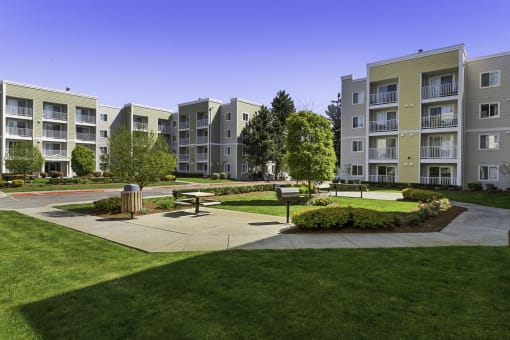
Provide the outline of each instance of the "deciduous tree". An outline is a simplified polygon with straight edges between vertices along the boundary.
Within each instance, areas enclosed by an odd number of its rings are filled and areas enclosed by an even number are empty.
[[[79,176],[85,176],[91,173],[95,170],[96,161],[94,152],[90,149],[82,145],[78,145],[72,152],[71,157],[71,166],[74,172]]]
[[[25,179],[26,174],[31,174],[35,172],[39,172],[41,168],[44,163],[44,159],[41,154],[40,150],[30,142],[26,141],[20,141],[13,144],[9,150],[8,154],[5,158],[5,166],[10,172],[15,173],[19,173],[23,174]]]

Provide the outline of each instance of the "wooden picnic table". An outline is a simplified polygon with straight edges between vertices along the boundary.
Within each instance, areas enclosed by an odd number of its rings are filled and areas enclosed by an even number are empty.
[[[181,195],[182,195],[195,198],[195,214],[199,214],[200,198],[203,197],[215,196],[215,194],[214,193],[206,192],[188,192],[186,193],[181,193]]]

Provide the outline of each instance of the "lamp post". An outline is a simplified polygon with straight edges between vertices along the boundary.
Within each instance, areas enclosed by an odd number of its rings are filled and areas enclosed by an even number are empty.
[[[334,131],[337,132],[337,144],[338,152],[337,150],[338,160],[338,166],[337,171],[339,175],[340,173],[340,166],[341,144],[341,93],[337,93],[337,99],[335,100],[331,100],[331,104],[332,103],[336,105],[336,113],[334,121],[335,121],[335,127]]]

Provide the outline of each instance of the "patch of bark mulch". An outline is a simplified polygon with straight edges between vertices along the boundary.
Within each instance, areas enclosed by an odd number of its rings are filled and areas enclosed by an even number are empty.
[[[358,228],[350,227],[334,229],[303,229],[295,227],[281,232],[284,233],[290,234],[307,233],[402,233],[425,232],[439,232],[458,216],[467,209],[462,207],[452,206],[446,211],[442,212],[437,216],[427,218],[424,222],[415,225],[405,224],[388,228],[370,229],[372,228]]]

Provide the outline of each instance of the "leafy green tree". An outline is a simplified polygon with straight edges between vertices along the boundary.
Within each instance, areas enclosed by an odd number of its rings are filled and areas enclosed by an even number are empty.
[[[309,193],[311,196],[311,187],[312,181],[323,181],[332,179],[335,168],[335,153],[333,147],[333,136],[328,119],[309,111],[301,111],[291,115],[287,120],[288,133],[287,140],[286,162],[289,168],[291,177],[298,180],[306,180],[308,184]]]
[[[262,106],[258,112],[253,116],[243,129],[242,133],[244,148],[249,162],[254,169],[263,168],[264,164],[271,159],[273,148],[272,134],[268,127],[271,126],[271,114],[266,106]]]
[[[333,140],[334,148],[337,160],[337,166],[340,167],[340,153],[341,131],[341,96],[339,92],[337,100],[333,101],[327,108],[325,112],[326,116],[328,117],[331,122],[333,133]]]
[[[162,136],[158,136],[152,132],[131,131],[125,128],[121,128],[112,134],[109,140],[108,154],[104,157],[102,157],[102,161],[108,163],[108,168],[114,173],[136,183],[143,189],[148,183],[153,182],[175,170],[177,162],[175,155],[171,153],[168,145]]]
[[[282,90],[278,91],[271,104],[271,118],[272,116],[271,132],[273,144],[273,148],[271,157],[275,162],[275,173],[279,173],[282,165],[282,160],[285,154],[287,128],[286,121],[289,116],[296,111],[294,103],[289,94]]]
[[[20,173],[24,175],[24,179],[27,174],[31,174],[35,172],[39,172],[41,168],[44,163],[44,159],[41,154],[40,150],[29,141],[20,141],[13,144],[13,145],[9,150],[8,154],[5,158],[5,166],[10,172],[15,173]]]
[[[74,172],[79,176],[85,176],[91,173],[95,170],[96,163],[95,156],[94,152],[90,149],[82,145],[78,145],[72,152],[71,157],[71,166]]]

